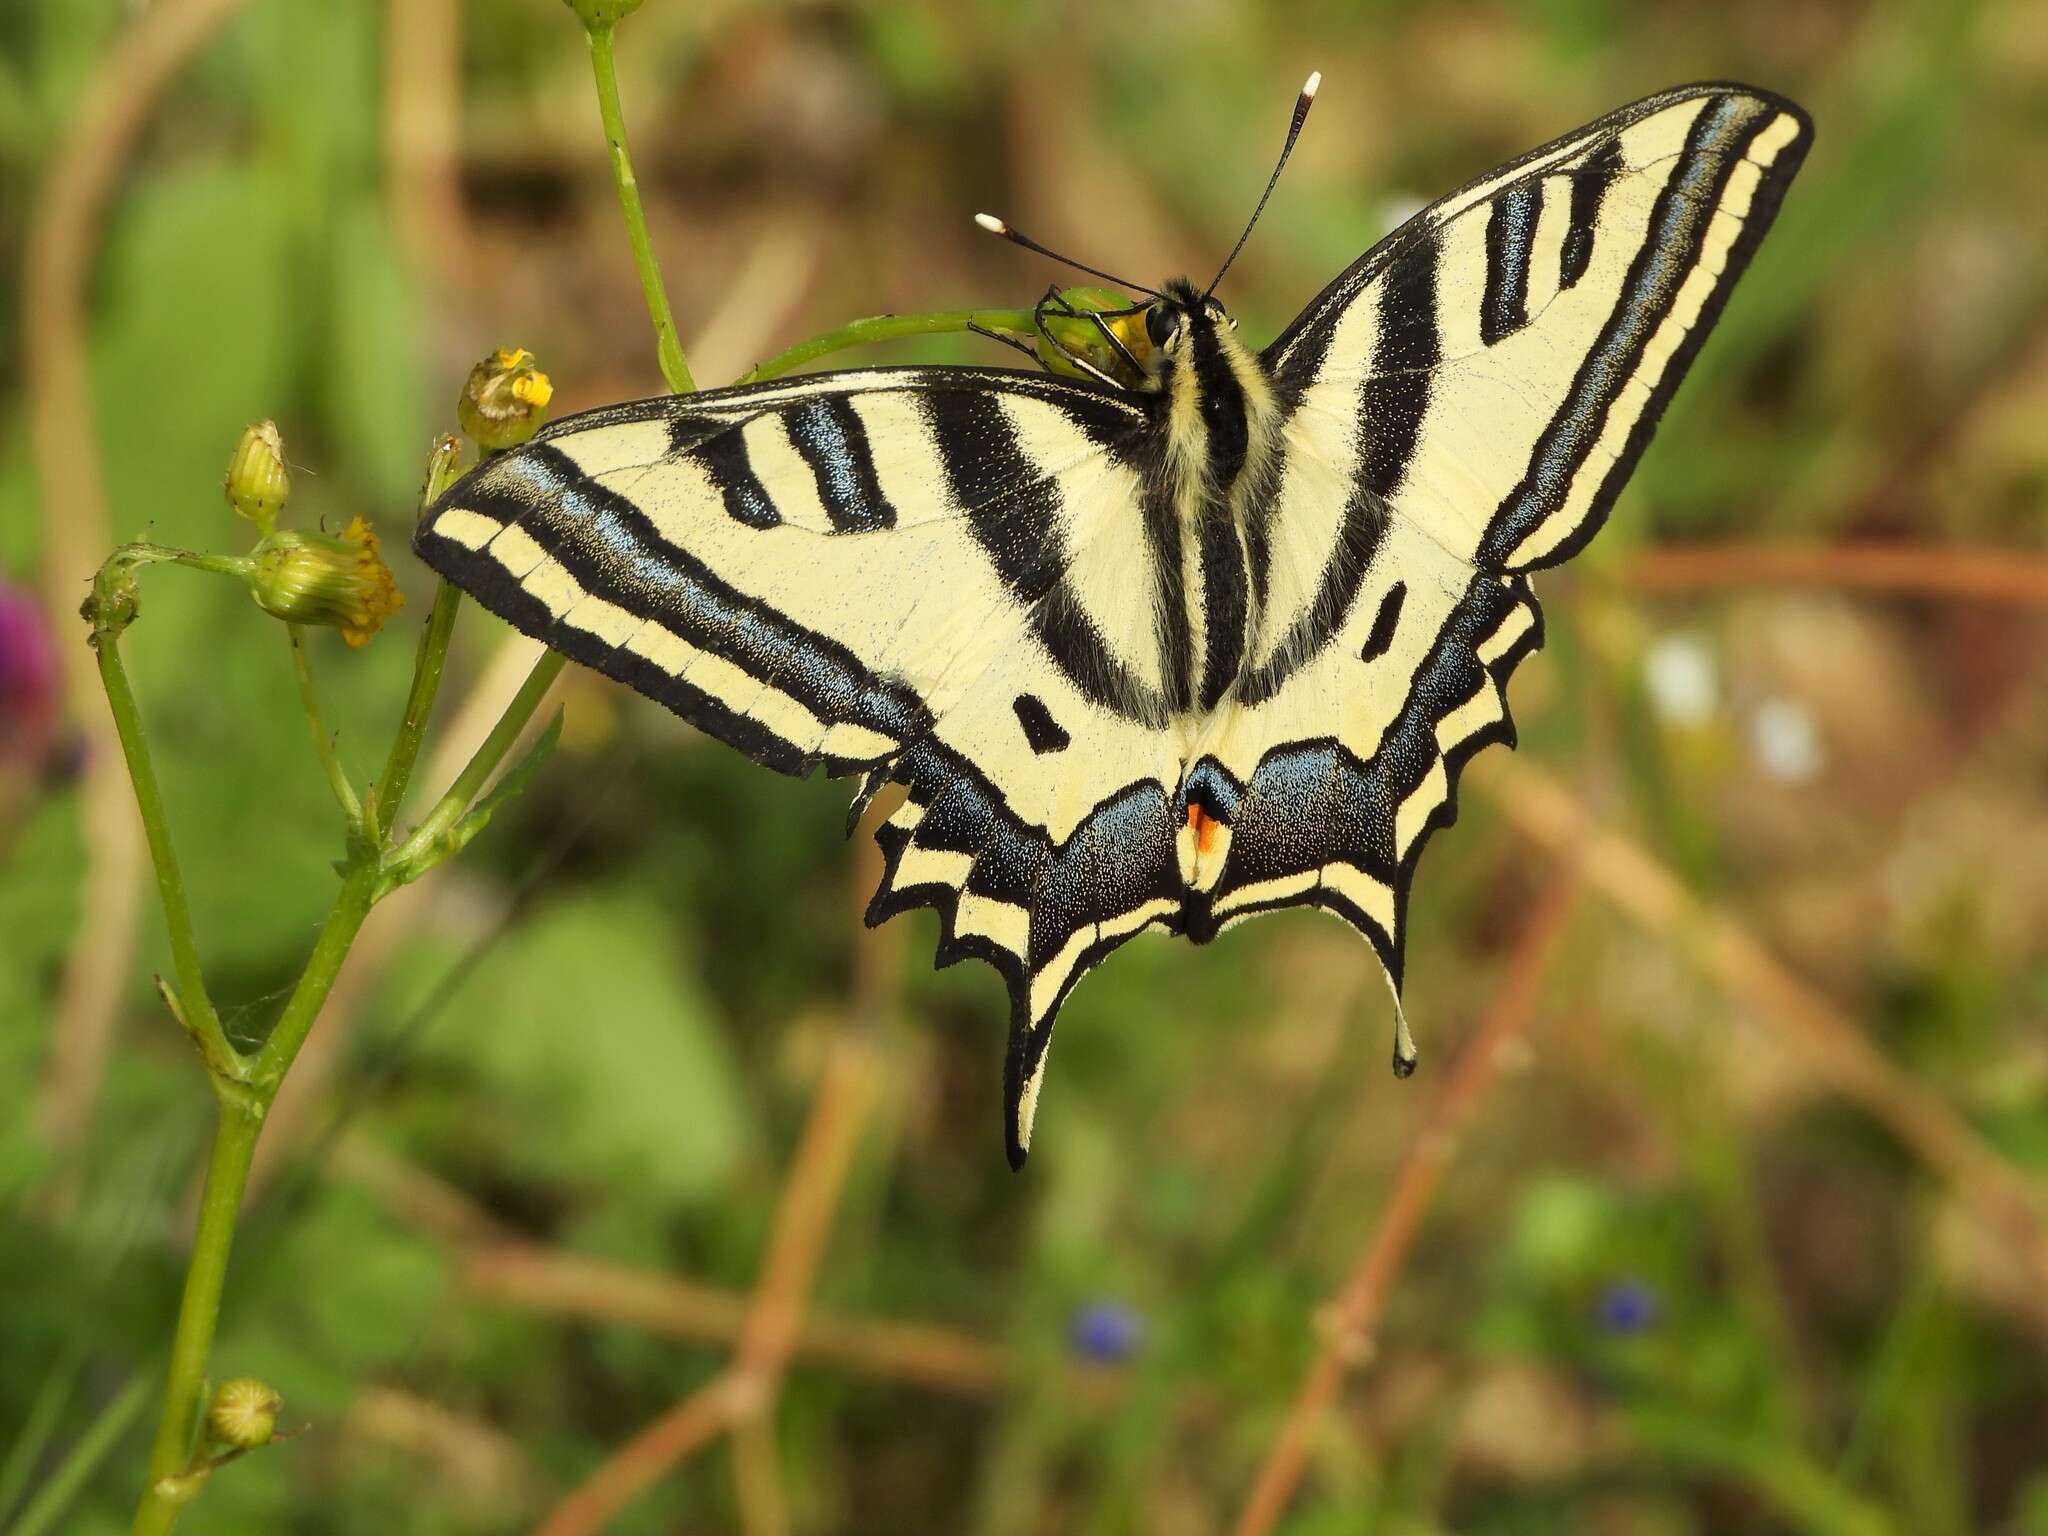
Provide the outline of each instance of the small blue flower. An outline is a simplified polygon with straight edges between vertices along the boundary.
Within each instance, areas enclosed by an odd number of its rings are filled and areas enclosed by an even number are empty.
[[[1658,1295],[1648,1284],[1637,1278],[1626,1278],[1612,1282],[1603,1289],[1594,1306],[1596,1324],[1605,1332],[1625,1335],[1646,1331],[1656,1326],[1661,1317],[1661,1305]]]
[[[1073,1313],[1069,1329],[1070,1348],[1083,1359],[1104,1364],[1119,1363],[1129,1359],[1142,1345],[1145,1329],[1144,1320],[1135,1310],[1114,1301],[1099,1300],[1084,1304]]]

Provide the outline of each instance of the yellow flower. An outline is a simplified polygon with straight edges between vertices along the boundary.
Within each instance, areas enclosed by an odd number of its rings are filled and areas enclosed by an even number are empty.
[[[338,628],[351,648],[362,646],[404,602],[380,553],[376,534],[359,516],[339,536],[286,530],[270,534],[255,549],[250,583],[255,601],[268,613],[290,622]]]
[[[499,349],[472,368],[456,407],[461,430],[487,452],[501,451],[528,440],[542,426],[553,391],[551,381],[535,364],[534,356],[524,349]]]
[[[260,531],[268,533],[288,499],[291,488],[280,434],[274,422],[267,419],[245,428],[230,459],[224,481],[225,496],[236,512],[256,524]]]

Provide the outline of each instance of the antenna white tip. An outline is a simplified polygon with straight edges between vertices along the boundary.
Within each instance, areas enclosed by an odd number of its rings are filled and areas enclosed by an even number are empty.
[[[1008,227],[1002,219],[987,213],[977,213],[974,217],[974,222],[985,231],[1001,236],[1008,234]]]
[[[1313,71],[1301,89],[1301,96],[1306,99],[1313,100],[1319,89],[1322,79],[1320,71]]]

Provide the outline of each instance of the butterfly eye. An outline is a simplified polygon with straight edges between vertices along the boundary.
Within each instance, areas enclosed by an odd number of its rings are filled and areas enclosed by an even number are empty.
[[[1155,347],[1162,348],[1166,346],[1179,329],[1179,318],[1169,305],[1159,304],[1147,309],[1145,320],[1147,336]]]

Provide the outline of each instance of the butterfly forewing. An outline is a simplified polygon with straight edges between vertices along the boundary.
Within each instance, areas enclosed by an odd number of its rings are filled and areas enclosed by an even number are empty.
[[[1796,105],[1745,87],[1707,85],[1682,89],[1625,108],[1442,200],[1400,228],[1339,278],[1265,354],[1283,396],[1308,417],[1315,440],[1357,439],[1371,487],[1454,552],[1493,571],[1525,570],[1567,559],[1596,531],[1776,209],[1811,140],[1810,122]]]

